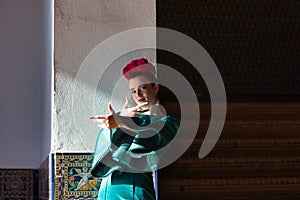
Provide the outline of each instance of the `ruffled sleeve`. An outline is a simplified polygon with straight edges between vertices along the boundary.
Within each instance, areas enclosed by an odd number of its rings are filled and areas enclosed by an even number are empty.
[[[128,132],[128,130],[116,129],[112,130],[109,135],[111,141],[110,145],[102,144],[103,140],[100,135],[108,130],[100,132],[97,142],[92,170],[92,175],[99,177],[104,177],[116,170],[130,172],[148,172],[157,169],[160,156],[157,155],[157,151],[168,144],[175,136],[179,127],[179,122],[174,116],[156,116],[142,115],[138,117],[122,117],[123,122],[131,128],[137,131],[139,133]],[[102,171],[99,173],[95,171]]]

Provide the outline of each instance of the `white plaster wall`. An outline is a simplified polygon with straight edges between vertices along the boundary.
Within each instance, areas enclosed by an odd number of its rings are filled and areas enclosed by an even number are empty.
[[[40,164],[41,116],[42,108],[41,92],[42,78],[41,80],[42,68],[42,1],[38,0],[28,0],[24,1],[14,0],[1,0],[0,3],[0,90],[1,97],[0,102],[0,168],[38,168]]]
[[[108,94],[115,81],[108,78],[103,80],[95,93],[94,86],[90,86],[87,79],[77,80],[75,78],[83,61],[96,46],[106,39],[122,31],[138,27],[155,26],[155,0],[128,0],[124,1],[116,0],[55,0],[55,33],[54,56],[55,76],[54,80],[55,84],[54,89],[54,126],[52,151],[59,151],[64,152],[71,151],[82,152],[86,151],[90,152],[93,151],[98,129],[95,124],[88,120],[88,116],[95,114],[107,114],[107,103],[111,100]],[[155,59],[155,52],[150,50],[146,50],[128,55],[125,55],[115,61],[112,66],[111,71],[112,77],[120,78],[122,67],[133,58],[142,56],[147,57],[153,62]],[[114,107],[118,110],[123,102],[113,102]],[[74,98],[74,93],[79,94],[80,98]],[[98,67],[107,67],[101,65],[101,60],[99,60]],[[95,75],[93,72],[88,72],[91,77]],[[142,38],[146,40],[153,40],[153,38]],[[105,52],[109,55],[112,52]]]
[[[52,129],[52,112],[53,90],[53,51],[54,29],[53,25],[54,21],[54,0],[42,0],[42,49],[41,48],[42,54],[42,76],[41,74],[42,80],[42,100],[41,98],[42,103],[41,130],[40,153],[40,159],[42,163],[49,155],[51,149],[51,145],[52,137],[51,139]]]

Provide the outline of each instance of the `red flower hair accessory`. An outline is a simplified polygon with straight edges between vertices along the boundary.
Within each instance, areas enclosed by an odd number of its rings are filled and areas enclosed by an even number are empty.
[[[123,68],[123,76],[125,76],[125,78],[129,80],[131,76],[131,74],[139,72],[144,73],[153,73],[151,74],[156,75],[154,66],[152,64],[148,63],[148,60],[144,58],[139,58],[141,59],[133,60]]]

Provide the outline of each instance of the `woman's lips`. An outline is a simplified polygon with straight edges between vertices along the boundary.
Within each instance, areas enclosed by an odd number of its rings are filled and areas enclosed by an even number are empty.
[[[139,99],[138,102],[145,102],[145,101],[144,97],[143,99]]]

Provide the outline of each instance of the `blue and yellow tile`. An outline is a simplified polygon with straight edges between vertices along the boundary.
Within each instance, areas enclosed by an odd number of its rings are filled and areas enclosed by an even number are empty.
[[[90,172],[93,158],[93,153],[57,153],[53,155],[55,164],[54,184],[54,188],[55,192],[54,193],[55,199],[97,199],[98,191],[100,186],[101,180],[93,177]]]

